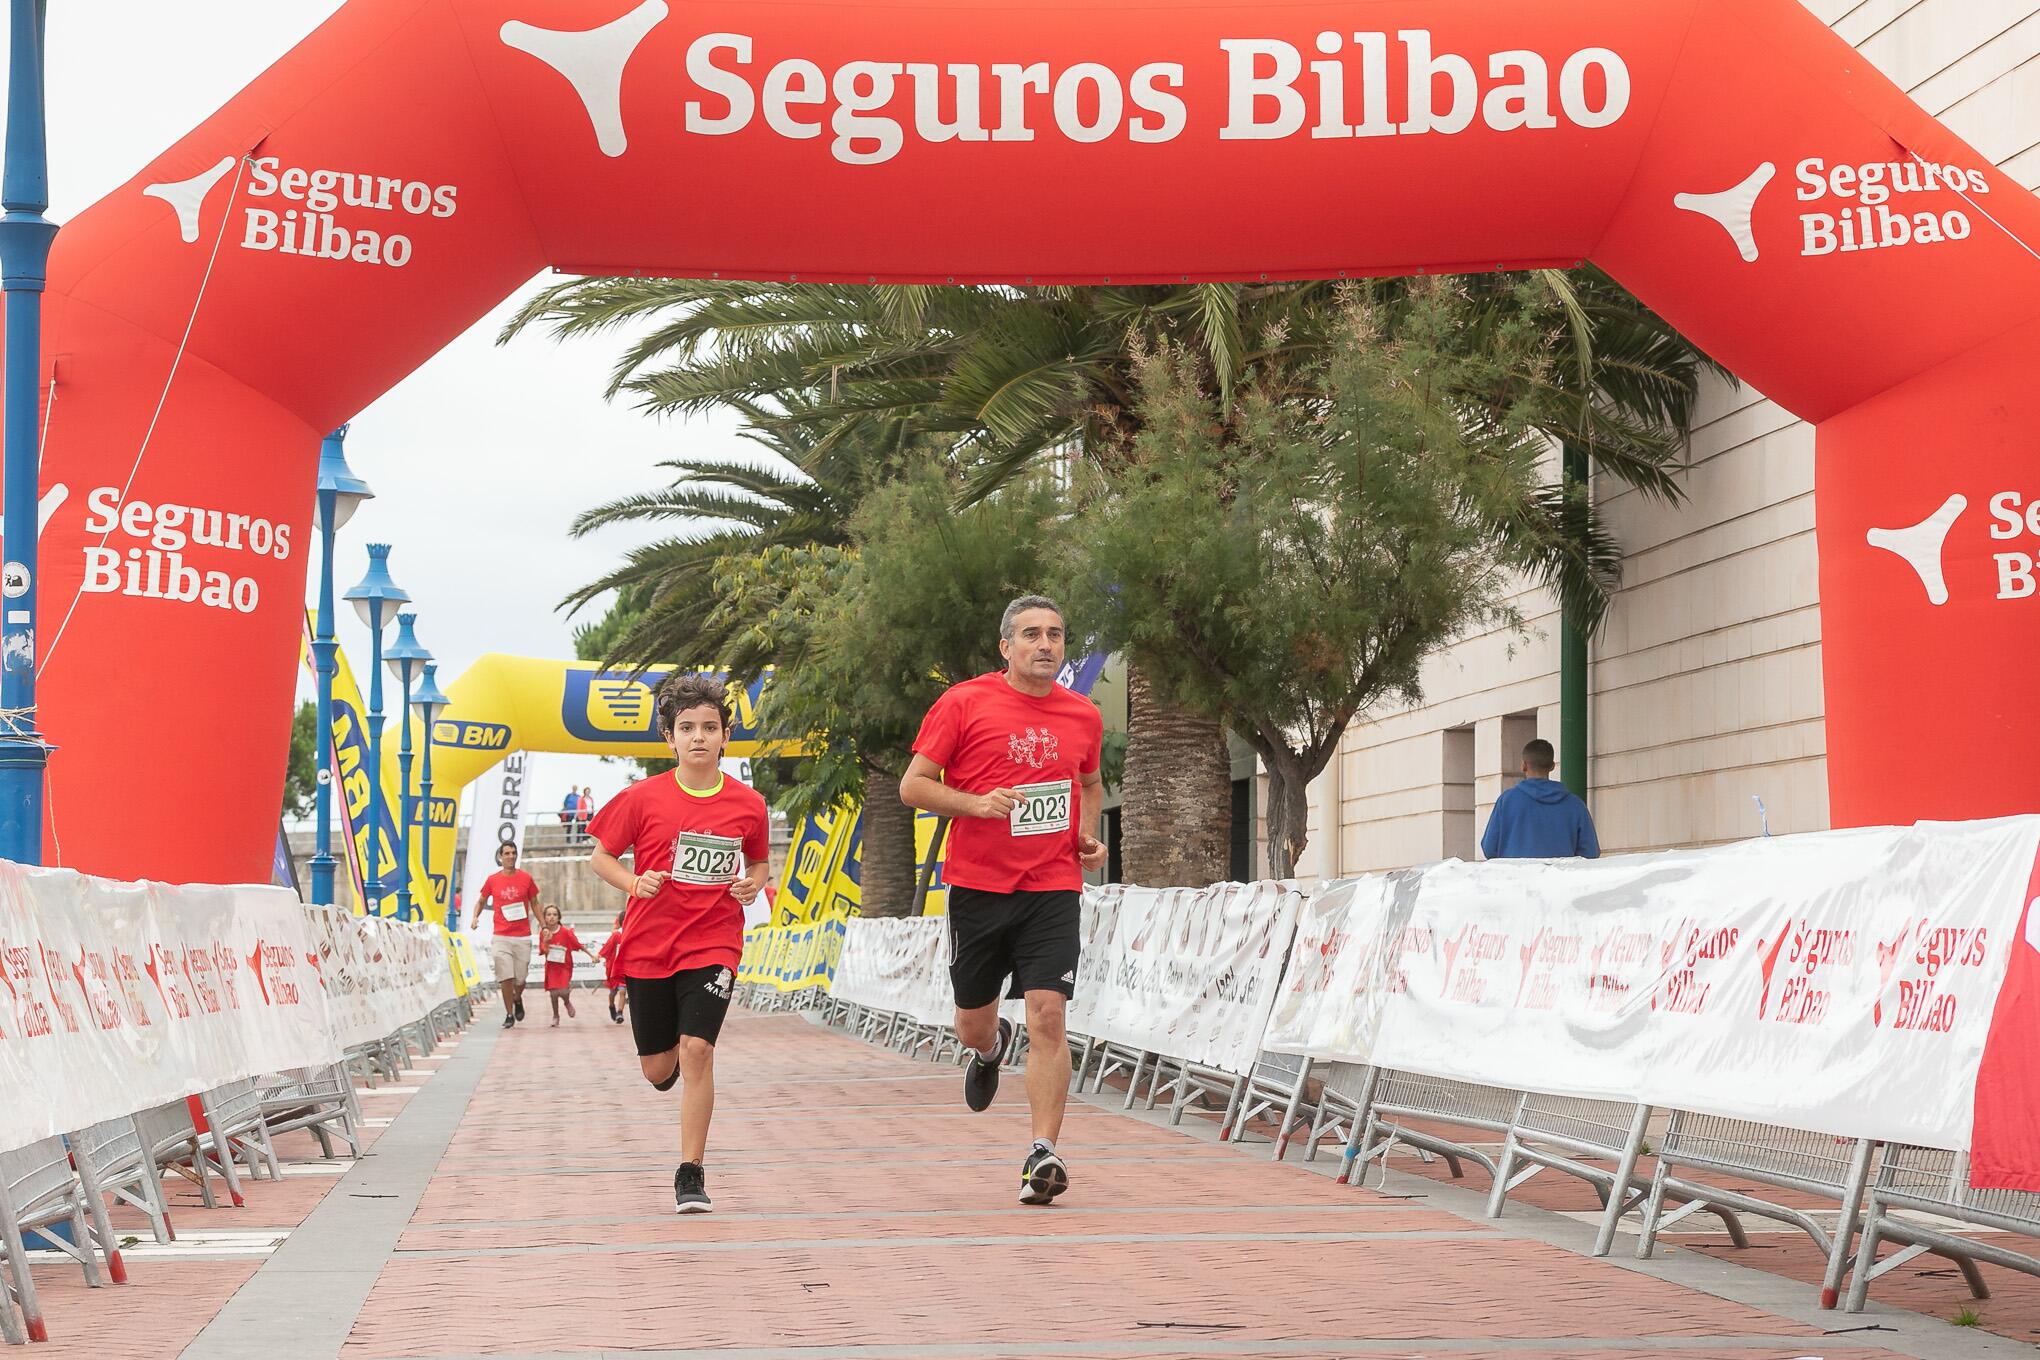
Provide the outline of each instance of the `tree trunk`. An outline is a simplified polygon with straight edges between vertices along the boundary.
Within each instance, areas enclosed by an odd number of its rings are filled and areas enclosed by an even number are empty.
[[[1152,690],[1139,666],[1128,660],[1129,737],[1122,793],[1122,864],[1125,881],[1151,887],[1203,886],[1229,878],[1232,794],[1230,760],[1220,723],[1163,704]]]
[[[914,813],[899,800],[899,780],[888,772],[866,767],[861,835],[860,910],[865,917],[890,917],[906,915],[912,908],[915,890]]]
[[[1268,833],[1267,862],[1270,877],[1278,880],[1293,877],[1296,864],[1307,844],[1308,828],[1308,790],[1311,777],[1302,763],[1285,749],[1260,752],[1268,774],[1267,829]]]

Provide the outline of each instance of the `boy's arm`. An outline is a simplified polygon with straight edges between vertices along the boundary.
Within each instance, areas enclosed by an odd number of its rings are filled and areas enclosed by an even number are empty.
[[[598,842],[590,857],[590,867],[602,882],[619,891],[641,898],[649,898],[655,895],[670,876],[667,871],[652,871],[636,874]]]
[[[731,884],[730,893],[740,904],[748,907],[762,890],[770,873],[769,859],[762,859],[749,864],[744,875]]]

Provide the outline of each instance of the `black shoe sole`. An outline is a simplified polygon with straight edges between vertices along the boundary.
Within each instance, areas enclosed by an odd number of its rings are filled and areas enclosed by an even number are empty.
[[[1053,1162],[1039,1168],[1025,1179],[1019,1201],[1024,1204],[1041,1205],[1047,1204],[1070,1187],[1067,1171],[1059,1162]]]

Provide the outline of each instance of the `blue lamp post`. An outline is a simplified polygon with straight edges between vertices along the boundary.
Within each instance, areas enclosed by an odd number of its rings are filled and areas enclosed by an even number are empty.
[[[417,811],[411,777],[413,754],[411,718],[412,689],[425,664],[431,661],[432,654],[417,642],[414,630],[416,615],[408,612],[397,615],[399,631],[395,644],[385,652],[384,659],[401,690],[399,714],[400,730],[399,779],[402,800],[398,825],[398,917],[402,920],[416,919],[417,913],[413,900],[411,864],[409,853],[411,828]]]
[[[451,702],[436,684],[436,665],[428,663],[423,667],[422,680],[412,702],[422,727],[424,747],[421,792],[423,849],[421,858],[427,869],[427,882],[431,881],[434,822],[431,814],[434,784],[432,755],[436,722]],[[450,889],[444,902],[447,930],[457,930],[457,918]]]
[[[361,582],[346,592],[344,598],[354,603],[363,623],[371,632],[372,648],[368,720],[370,801],[368,810],[369,848],[364,872],[364,913],[379,914],[384,893],[380,831],[383,810],[380,749],[382,724],[382,634],[398,607],[410,600],[409,594],[396,584],[387,572],[388,544],[369,544],[370,567]]]
[[[321,441],[316,519],[322,546],[318,607],[312,648],[318,688],[316,709],[317,743],[317,777],[315,787],[316,851],[310,863],[312,902],[323,906],[332,904],[336,861],[331,852],[331,804],[334,757],[332,743],[332,693],[337,667],[337,643],[334,614],[334,544],[336,531],[348,521],[361,502],[374,496],[366,483],[354,475],[345,460],[343,444],[348,428],[345,424]]]
[[[0,286],[5,292],[4,421],[4,568],[0,575],[0,741],[0,857],[27,864],[41,863],[46,749],[36,723],[36,573],[38,565],[40,447],[38,430],[42,295],[48,258],[57,227],[43,216],[48,204],[43,69],[43,0],[10,0],[10,53],[4,175],[0,180]]]

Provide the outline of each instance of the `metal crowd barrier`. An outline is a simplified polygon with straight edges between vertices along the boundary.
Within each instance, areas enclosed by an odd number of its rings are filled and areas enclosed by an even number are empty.
[[[393,1077],[410,1062],[410,1047],[426,1053],[472,1019],[472,1004],[464,1000],[445,1004],[395,1034],[352,1050],[339,1063],[228,1083],[195,1097],[206,1128],[200,1131],[189,1100],[179,1099],[20,1148],[0,1151],[0,1342],[15,1344],[46,1340],[48,1331],[36,1293],[23,1234],[32,1233],[78,1263],[90,1285],[126,1283],[127,1274],[107,1213],[108,1197],[144,1212],[159,1243],[176,1240],[162,1183],[166,1174],[184,1174],[196,1184],[207,1207],[218,1207],[211,1181],[223,1179],[234,1207],[244,1205],[240,1165],[252,1176],[282,1177],[273,1135],[300,1129],[309,1130],[330,1159],[335,1135],[358,1157],[363,1123],[353,1081],[356,1066]]]
[[[1822,1289],[1822,1307],[1834,1307],[1863,1196],[1873,1150],[1869,1140],[1850,1140],[1712,1115],[1674,1112],[1657,1150],[1657,1163],[1636,1256],[1648,1260],[1661,1230],[1703,1208],[1722,1215],[1737,1246],[1747,1245],[1732,1214],[1737,1211],[1784,1222],[1809,1234],[1827,1260]],[[1840,1211],[1833,1231],[1801,1209],[1678,1174],[1681,1168],[1705,1171],[1814,1196],[1836,1203]],[[1669,1215],[1662,1212],[1667,1196],[1686,1201]]]
[[[1099,1092],[1108,1078],[1126,1075],[1125,1106],[1131,1109],[1145,1088],[1147,1109],[1168,1098],[1174,1124],[1196,1100],[1224,1095],[1220,1139],[1241,1142],[1250,1123],[1274,1115],[1273,1158],[1280,1159],[1300,1134],[1306,1161],[1334,1141],[1343,1149],[1342,1181],[1360,1184],[1367,1166],[1406,1144],[1426,1160],[1442,1158],[1456,1179],[1470,1160],[1490,1173],[1488,1217],[1500,1217],[1509,1195],[1543,1170],[1555,1170],[1590,1184],[1602,1203],[1593,1254],[1607,1255],[1624,1216],[1642,1208],[1638,1258],[1650,1257],[1662,1232],[1698,1211],[1717,1215],[1735,1247],[1750,1245],[1739,1213],[1771,1218],[1806,1231],[1827,1257],[1821,1306],[1834,1307],[1860,1217],[1864,1221],[1848,1298],[1849,1311],[1861,1311],[1871,1281],[1927,1250],[1953,1259],[1978,1298],[1989,1296],[1975,1263],[1985,1261],[2040,1276],[2040,1257],[1961,1235],[1947,1223],[2040,1238],[2040,1193],[1968,1188],[1966,1156],[1894,1144],[1872,1185],[1873,1143],[1673,1110],[1654,1148],[1647,1146],[1652,1109],[1633,1102],[1564,1097],[1352,1064],[1314,1064],[1310,1059],[1263,1052],[1245,1075],[1071,1032],[1072,1090]],[[811,1009],[823,1023],[909,1055],[961,1061],[963,1051],[951,1027],[844,1001],[817,987],[790,994],[752,983],[738,997],[755,1010]],[[1808,1211],[1715,1183],[1715,1177],[1772,1186],[1832,1201],[1840,1211],[1832,1232]],[[1498,1136],[1499,1151],[1439,1132],[1437,1125]],[[1024,1025],[1005,1056],[1012,1066],[1025,1062]],[[1879,1263],[1875,1251],[1882,1240],[1906,1243],[1906,1249]],[[1657,1157],[1653,1174],[1640,1178],[1636,1167],[1647,1152]]]
[[[1968,1155],[1893,1143],[1887,1147],[1869,1202],[1847,1303],[1850,1313],[1862,1311],[1872,1281],[1921,1253],[1930,1251],[1954,1261],[1977,1299],[1990,1297],[1976,1263],[1983,1261],[2032,1275],[2040,1275],[2040,1258],[1985,1241],[1959,1236],[1957,1225],[2040,1238],[2040,1194],[2006,1189],[1976,1189],[1969,1186]],[[1907,1245],[1882,1263],[1876,1260],[1878,1244],[1886,1239]],[[1937,1222],[1899,1216],[1903,1213],[1932,1215]]]

